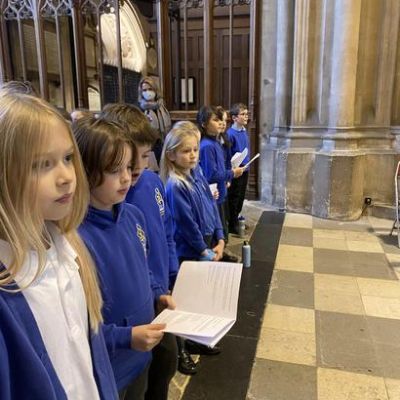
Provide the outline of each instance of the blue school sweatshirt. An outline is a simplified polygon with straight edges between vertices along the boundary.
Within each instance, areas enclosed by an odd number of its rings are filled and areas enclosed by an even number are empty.
[[[131,187],[126,197],[126,202],[133,204],[139,208],[143,213],[145,217],[147,226],[147,238],[149,243],[148,264],[153,274],[155,279],[162,287],[165,294],[172,285],[176,278],[179,266],[174,238],[173,221],[169,208],[166,201],[164,185],[158,175],[153,172],[148,170],[144,170],[136,184]]]
[[[122,203],[115,206],[113,211],[100,210],[90,207],[83,223],[79,228],[79,232],[90,252],[96,265],[99,277],[99,281],[104,303],[103,308],[104,328],[103,330],[117,386],[119,391],[140,375],[151,359],[151,352],[145,352],[135,351],[130,348],[132,326],[149,324],[154,317],[154,302],[163,292],[162,288],[155,282],[148,267],[146,255],[147,251],[146,226],[144,217],[140,210],[130,204]]]
[[[235,129],[233,125],[227,131],[228,137],[232,145],[230,148],[230,158],[237,152],[242,152],[246,148],[248,149],[248,153],[243,161],[240,166],[243,166],[250,161],[250,144],[247,130],[243,126],[243,129],[239,130]]]
[[[51,400],[67,400],[66,394],[56,373],[46,349],[34,316],[22,292],[9,293],[0,290],[0,400],[30,399]],[[105,343],[102,330],[100,328],[98,333],[90,332],[89,343],[91,347],[93,370],[101,400],[118,399],[118,394]]]
[[[219,192],[219,197],[217,200],[217,204],[222,204],[225,200],[227,193],[226,183],[231,181],[233,178],[233,171],[226,168],[226,155],[221,143],[215,138],[205,137],[201,139],[200,146],[200,164],[204,175],[210,184],[217,183],[217,187]]]
[[[224,238],[223,231],[217,207],[210,190],[207,182],[202,173],[200,168],[195,168],[188,179],[190,186],[179,180],[172,178],[168,179],[166,186],[166,196],[174,221],[174,226],[176,247],[178,256],[188,258],[199,259],[202,253],[207,247],[204,237],[209,234],[216,241]]]

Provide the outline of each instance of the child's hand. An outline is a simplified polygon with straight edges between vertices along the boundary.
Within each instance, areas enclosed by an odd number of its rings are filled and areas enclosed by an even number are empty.
[[[176,308],[176,304],[172,296],[170,295],[161,295],[158,300],[157,305],[157,309],[158,313],[159,313],[166,308],[172,310]]]
[[[162,331],[166,326],[166,324],[146,324],[148,325],[143,325],[132,327],[131,336],[131,348],[138,351],[149,351],[153,349],[161,340],[164,334]]]
[[[236,167],[238,168],[234,168],[232,169],[234,176],[234,178],[238,178],[239,177],[243,174],[244,170],[244,168],[240,167]]]
[[[214,199],[217,200],[218,200],[219,196],[219,192],[218,190],[214,190],[212,194]]]
[[[231,186],[231,182],[227,182],[226,184],[226,188],[229,188]]]
[[[218,261],[223,257],[223,253],[225,245],[225,243],[223,239],[219,240],[218,245],[213,248],[213,250],[216,254],[214,261]]]

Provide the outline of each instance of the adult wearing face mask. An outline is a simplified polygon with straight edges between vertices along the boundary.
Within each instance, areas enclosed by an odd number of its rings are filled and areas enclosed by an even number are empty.
[[[170,115],[164,104],[164,102],[155,79],[151,77],[143,77],[139,84],[138,96],[139,106],[148,118],[153,128],[159,132],[159,138],[153,148],[153,151],[158,164],[159,164],[164,139],[171,127],[171,122]]]

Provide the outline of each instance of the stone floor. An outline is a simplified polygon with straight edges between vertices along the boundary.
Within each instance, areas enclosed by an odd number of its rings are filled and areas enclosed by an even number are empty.
[[[170,399],[291,400],[400,400],[400,253],[395,236],[389,237],[392,221],[368,217],[349,223],[325,220],[299,214],[283,214],[265,210],[257,203],[247,202],[244,213],[251,237],[253,265],[243,273],[237,323],[221,343],[223,350],[218,357],[200,357],[198,374],[190,379],[177,373],[171,386]],[[240,253],[242,239],[233,237],[228,245],[232,252]]]

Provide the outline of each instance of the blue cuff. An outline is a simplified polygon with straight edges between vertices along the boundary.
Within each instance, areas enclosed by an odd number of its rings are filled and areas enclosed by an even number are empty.
[[[206,255],[202,255],[200,258],[200,261],[212,261],[216,254],[213,250],[209,249],[206,249]]]

